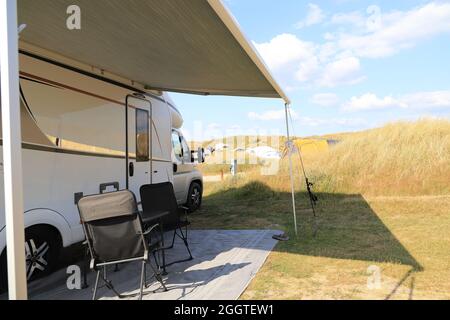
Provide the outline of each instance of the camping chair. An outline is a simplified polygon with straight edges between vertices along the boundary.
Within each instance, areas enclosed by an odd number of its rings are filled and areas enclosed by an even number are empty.
[[[171,246],[159,249],[162,250],[172,249],[174,246],[175,240],[177,236],[182,240],[189,254],[189,258],[182,260],[174,261],[170,263],[165,263],[165,255],[163,252],[163,270],[166,274],[166,267],[174,264],[189,261],[193,259],[191,251],[188,242],[188,228],[190,224],[187,214],[189,210],[189,208],[178,206],[172,183],[168,182],[164,183],[148,185],[143,185],[140,189],[142,208],[142,218],[144,222],[151,222],[158,218],[160,220],[159,227],[167,231],[174,231]],[[160,219],[159,218],[164,211],[168,213]]]
[[[106,277],[106,266],[142,261],[139,298],[142,299],[144,286],[147,287],[146,278],[146,269],[147,263],[151,268],[155,278],[160,282],[165,292],[167,290],[160,275],[151,264],[149,258],[151,253],[157,248],[157,244],[149,244],[145,236],[158,227],[157,223],[144,231],[142,227],[142,223],[139,215],[135,197],[133,193],[127,190],[104,194],[89,196],[82,198],[78,203],[78,208],[90,253],[91,259],[90,265],[91,269],[97,272],[96,280],[92,299],[95,301],[100,278],[105,283],[106,287],[115,293],[120,298],[124,298],[115,289],[112,284]]]

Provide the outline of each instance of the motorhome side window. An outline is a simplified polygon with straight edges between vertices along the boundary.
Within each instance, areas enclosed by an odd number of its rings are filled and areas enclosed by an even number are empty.
[[[175,131],[173,131],[172,134],[172,144],[175,155],[176,156],[178,160],[182,161],[183,160],[183,156],[182,145],[181,143],[179,134]]]
[[[140,109],[136,109],[136,162],[144,162],[149,161],[149,112],[145,110]]]

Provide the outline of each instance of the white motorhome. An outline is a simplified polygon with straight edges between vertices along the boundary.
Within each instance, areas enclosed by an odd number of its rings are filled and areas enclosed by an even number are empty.
[[[82,241],[84,236],[77,209],[77,201],[85,195],[127,188],[134,192],[139,199],[139,187],[145,184],[169,181],[173,183],[178,202],[187,205],[193,212],[200,207],[202,198],[202,177],[195,164],[187,143],[180,130],[184,120],[168,94],[137,87],[135,83],[33,47],[28,46],[20,51],[21,118],[22,124],[25,220],[26,236],[27,275],[29,279],[49,272],[57,260],[60,249]],[[6,247],[3,181],[3,163],[0,163],[0,261],[1,275],[0,286],[5,285],[6,261]],[[198,159],[204,159],[199,150]]]

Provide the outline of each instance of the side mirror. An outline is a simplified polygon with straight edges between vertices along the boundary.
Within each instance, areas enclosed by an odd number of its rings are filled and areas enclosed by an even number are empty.
[[[198,163],[204,163],[205,161],[205,153],[204,148],[199,148],[198,151]]]
[[[191,151],[191,163],[194,163],[195,161],[195,155],[194,157],[195,151]]]
[[[173,171],[175,174],[178,170],[178,165],[174,163],[173,166]]]

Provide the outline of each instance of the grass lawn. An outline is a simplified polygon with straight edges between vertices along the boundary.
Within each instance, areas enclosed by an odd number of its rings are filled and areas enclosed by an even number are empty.
[[[262,182],[252,182],[244,185],[237,184],[226,188],[221,187],[222,183],[206,183],[203,209],[192,216],[193,227],[201,229],[254,229],[263,228],[287,231],[291,237],[290,242],[280,242],[241,298],[246,299],[450,299],[450,196],[379,197],[373,196],[365,197],[358,194],[347,194],[325,193],[319,194],[318,216],[319,232],[315,239],[312,235],[312,214],[308,207],[308,200],[303,192],[298,194],[298,221],[300,225],[300,235],[296,238],[293,233],[290,194],[273,190]],[[372,281],[379,275],[380,283]]]

